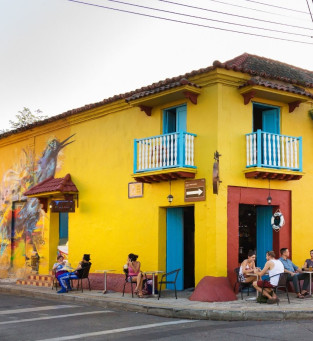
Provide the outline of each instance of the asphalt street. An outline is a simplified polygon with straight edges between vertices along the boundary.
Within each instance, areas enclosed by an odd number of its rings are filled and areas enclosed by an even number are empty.
[[[213,321],[204,320],[200,321],[191,320],[173,319],[137,313],[105,309],[87,304],[70,304],[57,301],[4,294],[0,294],[0,341],[31,341],[94,340],[217,340],[243,340],[309,340],[313,338],[313,321],[290,321],[274,322],[243,321],[239,322]]]

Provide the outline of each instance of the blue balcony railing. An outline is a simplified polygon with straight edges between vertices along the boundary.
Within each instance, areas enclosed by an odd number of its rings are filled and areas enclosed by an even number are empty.
[[[134,139],[134,173],[180,167],[185,167],[196,168],[194,165],[194,140],[197,135],[185,132],[177,132],[140,139]]]
[[[246,134],[246,156],[247,160],[246,167],[262,167],[280,169],[286,169],[296,171],[302,171],[302,137],[295,137],[283,135],[264,132],[258,129],[257,132]]]

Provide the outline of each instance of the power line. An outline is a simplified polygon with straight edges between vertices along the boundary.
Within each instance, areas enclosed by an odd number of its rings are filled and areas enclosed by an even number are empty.
[[[313,18],[311,10],[309,5],[308,0],[306,0],[306,1],[308,8],[312,21],[313,23]],[[313,0],[312,0],[312,2],[313,4]]]
[[[273,15],[282,16],[295,19],[298,20],[304,20],[299,18],[294,17],[290,17],[290,15],[280,13],[276,13],[263,10],[255,8],[248,7],[236,4],[228,3],[223,1],[217,0],[206,0],[209,1],[224,4],[228,6],[239,7],[237,8],[242,8],[254,11],[265,13]],[[307,15],[309,13],[305,12],[302,12],[302,11],[300,12]]]
[[[204,20],[211,21],[238,26],[257,29],[262,30],[280,33],[299,36],[303,37],[307,37],[311,38],[311,35],[307,35],[298,33],[288,32],[279,30],[260,27],[237,23],[220,20],[216,19],[212,19],[198,16],[181,13],[176,12],[167,10],[159,9],[141,5],[134,4],[122,1],[116,0],[106,0],[108,1],[120,4],[137,7],[161,12],[166,13],[177,15],[179,15],[191,18]]]
[[[289,11],[301,13],[308,14],[307,12],[293,9],[288,8],[284,7],[282,7],[275,5],[265,3],[257,1],[251,0],[245,0],[243,1],[251,2],[259,4],[266,6],[273,7],[286,10],[290,10]]]
[[[254,18],[249,17],[240,15],[227,13],[219,11],[207,9],[205,8],[188,5],[183,4],[167,0],[156,0],[158,1],[172,4],[185,7],[211,12],[225,15],[238,17],[241,18],[264,22],[279,25],[286,26],[296,28],[304,29],[308,30],[312,30],[313,29],[309,28],[293,25],[280,23],[267,20],[260,19]],[[107,0],[110,1],[112,0]]]
[[[85,5],[101,8],[112,10],[125,13],[133,14],[150,18],[153,18],[167,21],[179,23],[201,27],[218,30],[247,35],[255,36],[264,38],[268,38],[277,40],[286,41],[304,44],[311,45],[313,45],[313,43],[302,41],[295,40],[284,38],[275,37],[264,35],[254,33],[250,33],[246,32],[223,28],[219,28],[217,27],[200,24],[193,23],[180,20],[166,18],[153,15],[146,14],[120,9],[94,4],[76,0],[66,0],[68,1]]]

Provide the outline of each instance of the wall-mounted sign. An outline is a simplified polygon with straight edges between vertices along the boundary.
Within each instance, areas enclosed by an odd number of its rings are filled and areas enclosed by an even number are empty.
[[[128,183],[128,198],[134,198],[143,197],[143,183],[139,182],[130,182],[132,183]]]
[[[186,180],[185,183],[185,202],[204,201],[206,197],[205,184],[205,179],[197,179],[193,180]]]
[[[52,212],[75,212],[75,201],[73,200],[52,200],[50,204],[51,213]]]

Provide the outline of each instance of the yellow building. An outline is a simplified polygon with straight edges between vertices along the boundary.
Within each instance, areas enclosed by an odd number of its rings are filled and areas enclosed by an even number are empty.
[[[267,249],[291,248],[294,263],[301,265],[313,249],[310,216],[310,196],[313,185],[313,122],[309,112],[312,108],[313,90],[313,72],[257,56],[244,54],[225,63],[214,62],[212,66],[159,82],[143,88],[76,109],[0,136],[1,169],[0,276],[5,278],[10,272],[21,278],[32,269],[42,274],[47,274],[55,261],[57,249],[67,252],[70,263],[76,264],[85,252],[91,254],[92,270],[109,268],[121,269],[131,251],[139,256],[143,270],[171,270],[181,268],[178,283],[179,289],[193,287],[205,276],[233,278],[234,269],[251,248],[257,251],[258,265],[264,264],[264,254]],[[283,216],[277,224],[273,226],[272,216],[278,210]]]

